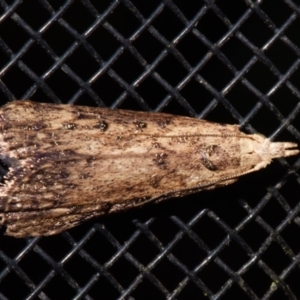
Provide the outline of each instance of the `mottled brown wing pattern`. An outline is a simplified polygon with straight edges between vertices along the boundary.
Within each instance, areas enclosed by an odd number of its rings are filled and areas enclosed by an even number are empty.
[[[99,215],[119,211],[151,201],[158,201],[234,182],[239,176],[265,167],[273,157],[296,155],[298,151],[293,143],[273,143],[258,135],[247,135],[239,131],[237,125],[223,125],[190,118],[157,113],[149,113],[65,105],[43,104],[26,101],[13,101],[0,109],[0,159],[9,166],[9,170],[0,189],[0,210],[1,224],[7,226],[7,234],[19,237],[34,236],[55,234],[72,227],[87,219]]]

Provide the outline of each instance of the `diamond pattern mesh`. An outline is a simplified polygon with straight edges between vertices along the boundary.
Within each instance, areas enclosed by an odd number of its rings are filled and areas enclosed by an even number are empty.
[[[196,117],[218,122],[237,123],[247,133],[259,132],[273,139],[300,142],[300,82],[300,0],[203,0],[199,1],[165,0],[138,1],[134,0],[54,0],[8,1],[0,0],[0,100],[2,105],[14,99],[31,99],[35,101],[165,112]],[[15,239],[0,234],[0,299],[221,299],[300,299],[299,271],[300,255],[300,196],[299,157],[276,160],[269,168],[247,176],[234,185],[220,189],[201,193],[132,211],[93,220],[60,235],[45,238]]]

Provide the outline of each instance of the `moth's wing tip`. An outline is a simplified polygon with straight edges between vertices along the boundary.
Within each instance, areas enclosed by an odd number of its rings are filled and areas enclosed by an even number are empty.
[[[8,235],[8,236],[11,235],[7,232],[8,230],[8,226],[7,228],[5,213],[0,213],[0,230],[1,234]]]

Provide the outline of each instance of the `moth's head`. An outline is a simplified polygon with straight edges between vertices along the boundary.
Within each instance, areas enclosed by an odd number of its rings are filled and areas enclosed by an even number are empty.
[[[298,144],[287,142],[272,142],[268,139],[260,135],[255,134],[243,139],[242,139],[240,144],[241,148],[242,157],[245,156],[242,160],[245,165],[250,163],[257,169],[263,168],[271,162],[273,158],[286,157],[296,155],[300,152],[297,148]]]

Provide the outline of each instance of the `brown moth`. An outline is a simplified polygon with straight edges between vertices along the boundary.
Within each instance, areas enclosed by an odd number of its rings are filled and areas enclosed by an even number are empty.
[[[138,206],[150,201],[157,202],[170,197],[178,197],[206,189],[210,189],[235,182],[239,176],[264,168],[274,158],[299,154],[295,143],[273,142],[257,134],[248,135],[240,132],[237,125],[224,125],[191,118],[157,113],[138,112],[66,105],[42,104],[26,101],[15,101],[0,108],[0,159],[10,167],[0,190],[0,224],[7,226],[6,234],[17,237],[48,235],[59,233],[95,216],[111,213]]]

